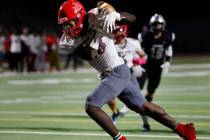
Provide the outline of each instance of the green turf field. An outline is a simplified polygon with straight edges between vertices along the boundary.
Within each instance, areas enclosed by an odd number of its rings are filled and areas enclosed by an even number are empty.
[[[70,71],[55,73],[15,75],[11,74],[0,74],[0,140],[111,140],[111,138],[85,114],[84,108],[85,98],[96,86],[99,81],[94,71],[84,70],[77,73]],[[168,112],[178,120],[186,122],[193,122],[197,128],[198,140],[210,140],[210,64],[195,65],[173,65],[169,74],[163,76],[162,82],[155,96],[155,102],[163,107]],[[180,139],[177,135],[167,128],[150,119],[152,131],[148,133],[141,132],[142,122],[138,115],[130,111],[127,116],[118,120],[117,126],[121,131],[124,134],[128,136],[128,140],[157,140]],[[111,113],[108,107],[104,106],[104,110],[110,114]],[[118,102],[120,107],[122,107],[122,103]]]

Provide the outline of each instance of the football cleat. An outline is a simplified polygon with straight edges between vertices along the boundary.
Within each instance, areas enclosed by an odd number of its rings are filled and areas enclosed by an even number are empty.
[[[118,111],[117,113],[113,113],[111,117],[112,119],[113,124],[116,125],[116,120],[117,122],[118,117],[120,117],[124,116],[124,114]]]
[[[147,132],[151,131],[150,125],[148,124],[144,124],[143,127],[143,132]]]
[[[126,138],[127,137],[123,136],[118,140],[126,140]]]
[[[122,135],[119,134],[116,138],[113,138],[113,140],[126,140],[126,137]]]
[[[192,123],[187,124],[183,124],[179,123],[176,128],[176,131],[179,135],[181,137],[185,140],[197,140],[196,135],[195,129]]]

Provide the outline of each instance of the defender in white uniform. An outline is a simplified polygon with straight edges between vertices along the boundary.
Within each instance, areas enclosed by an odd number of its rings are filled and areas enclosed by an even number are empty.
[[[137,76],[141,76],[142,72],[143,74],[144,69],[139,65],[134,64],[133,61],[137,57],[144,57],[145,55],[144,51],[141,48],[139,41],[136,39],[127,37],[128,27],[128,25],[123,24],[121,25],[117,25],[116,29],[113,34],[115,43],[115,48],[117,49],[118,55],[124,59],[125,61],[125,62],[130,69],[131,73],[131,76],[130,81],[140,89],[139,85],[138,84],[136,75]],[[114,100],[107,102],[113,113],[112,116],[112,120],[115,125],[116,123],[116,121],[119,116],[123,116],[127,113],[129,109],[125,105],[119,112],[119,109],[117,107],[116,101]]]
[[[131,75],[130,70],[124,62],[122,58],[118,56],[117,52],[114,48],[114,44],[113,40],[104,36],[108,32],[112,32],[115,28],[115,22],[119,21],[124,20],[125,17],[116,12],[112,6],[108,4],[100,1],[96,9],[92,10],[86,15],[85,9],[81,3],[76,0],[68,0],[62,4],[58,12],[58,23],[62,26],[64,34],[63,35],[60,42],[60,47],[68,49],[76,53],[80,57],[86,60],[97,70],[102,73],[106,73],[105,76],[101,82],[91,94],[87,97],[86,104],[86,111],[90,117],[94,120],[115,140],[126,140],[126,138],[120,134],[116,127],[113,124],[111,118],[100,108],[109,101],[117,97],[123,102],[132,110],[138,113],[145,114],[153,118],[163,124],[174,130],[176,130],[177,122],[172,118],[163,110],[159,107],[151,103],[147,102],[143,96],[139,92],[138,87],[131,83],[130,78]],[[183,136],[182,133],[176,132]]]
[[[138,52],[142,51],[140,44],[141,43],[137,42],[139,41],[132,38],[127,38],[129,37],[125,38],[125,43],[119,44],[115,44],[115,46],[117,50],[119,56],[120,56],[126,60],[126,63],[130,69],[131,68],[133,67],[133,61],[134,55]]]

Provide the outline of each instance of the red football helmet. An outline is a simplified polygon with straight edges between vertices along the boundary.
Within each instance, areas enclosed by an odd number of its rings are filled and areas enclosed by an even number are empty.
[[[119,43],[120,42],[125,38],[127,37],[128,33],[128,25],[117,25],[115,30],[114,31],[114,37],[117,43],[118,42]]]
[[[67,0],[67,1],[63,3],[60,7],[58,11],[58,24],[62,25],[62,31],[71,36],[72,37],[77,37],[82,30],[83,29],[83,25],[86,13],[86,11],[84,7],[79,1],[75,0]]]

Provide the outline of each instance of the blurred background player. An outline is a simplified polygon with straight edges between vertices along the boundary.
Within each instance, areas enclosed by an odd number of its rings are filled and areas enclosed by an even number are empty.
[[[172,45],[174,41],[175,37],[175,34],[170,32],[166,30],[166,22],[163,16],[159,14],[155,14],[150,18],[149,25],[149,30],[144,32],[144,33],[138,35],[138,38],[141,44],[141,45],[145,52],[147,56],[147,60],[145,65],[143,65],[144,69],[146,70],[141,77],[138,77],[138,81],[141,88],[142,89],[143,89],[146,79],[148,80],[147,87],[147,92],[145,96],[145,97],[150,103],[153,99],[154,94],[160,83],[161,79],[161,74],[164,73],[168,73],[168,72],[170,65],[170,61],[172,57],[173,52],[172,49]],[[148,122],[147,117],[143,117],[144,123],[143,128],[144,126],[144,129],[149,131],[150,130],[150,126]]]
[[[24,68],[27,67],[27,72],[30,72],[31,70],[29,66],[30,66],[30,61],[31,63],[30,58],[30,41],[31,43],[30,39],[29,28],[27,27],[23,27],[22,30],[20,37],[21,41],[21,51],[22,61],[21,59],[22,67],[22,71],[24,71]]]
[[[12,60],[11,58],[11,64],[10,68],[12,72],[16,71],[17,72],[22,72],[22,68],[21,63],[22,65],[21,61],[22,63],[21,58],[21,41],[19,32],[15,29],[13,29],[11,36],[11,44],[10,51]]]
[[[76,71],[77,70],[79,66],[83,66],[83,60],[78,58],[78,56],[74,53],[68,53],[66,57],[64,68],[65,70],[69,68],[69,67],[71,63],[71,67],[74,68],[72,69]]]
[[[5,51],[4,47],[6,39],[6,38],[3,33],[2,28],[0,28],[0,73],[3,72],[3,63],[5,60]]]
[[[143,50],[141,48],[139,41],[135,39],[131,38],[128,37],[128,25],[124,24],[120,25],[117,25],[116,28],[113,33],[115,44],[115,46],[117,50],[119,56],[123,58],[125,62],[130,69],[131,73],[131,82],[137,86],[140,90],[137,80],[137,77],[135,76],[141,76],[141,75],[143,72],[143,67],[142,69],[140,65],[135,65],[133,62],[134,57],[137,53],[138,57],[142,57],[146,55],[145,54]],[[120,116],[124,116],[126,112],[127,113],[129,109],[125,106],[123,108],[120,112],[118,108],[117,109],[116,101],[114,100],[108,103],[108,104],[112,110],[113,111],[112,118],[113,123],[116,124],[116,119]]]
[[[48,71],[50,71],[50,72],[54,70],[59,71],[60,71],[60,66],[58,54],[58,48],[57,50],[58,40],[56,34],[50,31],[51,32],[47,32],[44,39],[47,49],[46,53],[47,59],[48,63],[49,61],[49,66]]]

